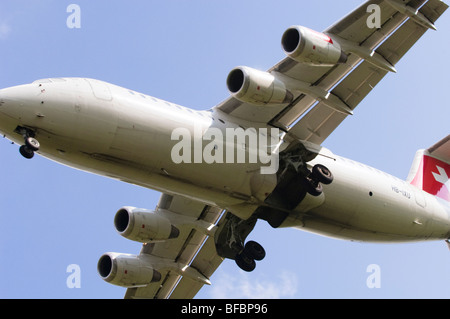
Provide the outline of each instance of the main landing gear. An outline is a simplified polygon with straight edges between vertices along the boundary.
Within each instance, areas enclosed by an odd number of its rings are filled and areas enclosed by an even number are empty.
[[[244,244],[245,240],[254,227],[257,221],[257,219],[254,215],[247,220],[243,220],[236,216],[230,213],[225,216],[224,222],[220,225],[215,237],[215,242],[217,253],[222,257],[235,260],[236,264],[243,270],[249,272],[253,271],[256,266],[256,261],[262,260],[266,255],[264,248],[258,243],[254,241],[249,241]]]
[[[235,261],[238,266],[243,270],[249,272],[254,270],[256,266],[256,261],[260,261],[264,258],[266,254],[264,248],[258,243],[254,241],[250,241],[245,244],[244,250],[235,256]]]
[[[303,185],[309,194],[314,196],[318,196],[323,192],[322,184],[327,185],[331,184],[333,180],[333,176],[330,170],[325,166],[321,164],[316,164],[312,169],[311,173],[302,180]]]
[[[40,143],[38,141],[35,137],[35,132],[27,128],[19,127],[16,130],[16,132],[22,135],[24,139],[24,145],[22,145],[19,149],[20,154],[24,157],[28,159],[30,159],[34,157],[34,152],[38,151],[40,147]]]
[[[275,228],[279,227],[288,215],[289,211],[293,209],[300,204],[307,194],[314,196],[320,196],[323,190],[322,185],[327,185],[333,183],[333,175],[327,167],[321,164],[317,164],[310,168],[305,165],[296,167],[290,163],[284,170],[279,179],[278,184],[274,191],[266,199],[264,205],[259,206],[250,218],[243,220],[229,211],[221,223],[214,237],[217,254],[224,258],[233,259],[239,268],[247,272],[253,271],[256,266],[256,261],[260,261],[265,258],[266,253],[263,247],[258,243],[254,241],[250,241],[246,242],[246,239],[255,226],[258,219],[266,220],[271,226]],[[315,199],[309,198],[310,203],[318,202]]]

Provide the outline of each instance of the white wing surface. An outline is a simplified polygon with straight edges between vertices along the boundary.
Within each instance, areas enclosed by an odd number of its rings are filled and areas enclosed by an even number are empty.
[[[435,29],[434,23],[449,6],[440,0],[370,0],[324,31],[323,34],[339,44],[347,56],[346,63],[314,65],[297,62],[289,56],[268,70],[270,74],[283,81],[293,94],[292,102],[288,104],[255,105],[243,102],[232,96],[220,104],[215,108],[232,116],[264,125],[269,124],[289,132],[293,137],[320,145],[357,106],[388,72],[396,72],[395,65],[428,29]],[[379,28],[373,26],[378,22]]]

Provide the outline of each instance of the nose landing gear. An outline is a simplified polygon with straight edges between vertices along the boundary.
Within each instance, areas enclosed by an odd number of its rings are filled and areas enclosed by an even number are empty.
[[[40,145],[38,141],[35,138],[29,137],[25,139],[25,145],[22,145],[19,149],[20,154],[26,158],[29,159],[33,158],[34,154],[34,152],[39,150]]]
[[[27,128],[19,127],[17,129],[16,127],[16,132],[22,135],[24,139],[24,145],[22,145],[19,149],[20,154],[24,157],[28,159],[30,159],[34,157],[34,152],[38,151],[40,147],[40,143],[38,141],[35,137],[35,132]]]

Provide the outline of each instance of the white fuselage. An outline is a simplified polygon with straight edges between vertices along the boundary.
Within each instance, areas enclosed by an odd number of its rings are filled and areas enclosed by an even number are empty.
[[[202,161],[195,163],[177,163],[173,161],[172,150],[177,141],[172,135],[175,129],[183,128],[194,135],[209,128],[216,128],[225,132],[226,128],[261,128],[260,124],[241,121],[216,111],[196,111],[123,88],[96,80],[77,78],[38,80],[31,84],[0,90],[0,131],[7,137],[17,143],[23,144],[23,137],[13,131],[19,126],[34,130],[41,145],[39,154],[63,164],[83,170],[167,193],[178,194],[227,209],[243,219],[248,219],[276,185],[276,175],[260,175],[260,163],[206,163]],[[450,210],[448,204],[406,182],[372,168],[338,156],[323,148],[318,156],[307,165],[325,164],[333,172],[334,180],[332,184],[324,186],[324,193],[317,197],[307,195],[299,205],[291,211],[281,227],[295,227],[333,237],[364,241],[410,241],[444,239],[450,238]],[[203,146],[211,142],[202,140]]]

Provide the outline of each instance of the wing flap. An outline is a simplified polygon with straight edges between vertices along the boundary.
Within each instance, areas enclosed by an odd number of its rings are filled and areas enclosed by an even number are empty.
[[[215,253],[215,245],[213,237],[209,237],[193,261],[191,266],[205,276],[205,277],[210,278],[223,261],[223,258],[219,256]],[[170,298],[174,299],[189,298],[193,298],[201,288],[202,288],[203,284],[188,277],[182,277],[176,288],[171,295]]]
[[[426,6],[422,7],[420,10],[426,18],[430,20],[434,24],[442,14],[448,9],[448,5],[442,1],[440,0],[431,0],[429,1],[428,1]]]

